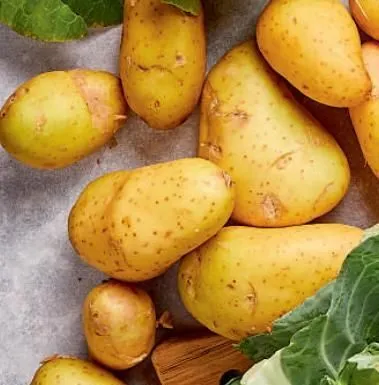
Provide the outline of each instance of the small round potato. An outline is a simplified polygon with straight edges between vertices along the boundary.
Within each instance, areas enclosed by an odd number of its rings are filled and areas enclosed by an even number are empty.
[[[30,385],[126,385],[111,374],[99,367],[89,362],[73,357],[63,357],[57,356],[45,360],[35,374],[33,379]]]
[[[146,292],[133,286],[111,280],[96,287],[88,294],[83,307],[83,322],[84,330],[91,356],[103,365],[116,370],[123,370],[133,367],[146,358],[153,348],[155,340],[156,322],[155,310],[152,301]]]
[[[79,69],[68,71],[57,71],[40,74],[20,86],[8,100],[0,111],[0,143],[13,157],[29,166],[44,169],[53,169],[66,167],[92,153],[109,141],[126,120],[127,106],[123,96],[120,80],[115,76],[107,72]]]
[[[363,236],[363,231],[357,228],[338,224],[324,224],[320,225],[308,225],[276,229],[263,229],[244,227],[226,227],[213,238],[183,259],[178,274],[179,291],[184,305],[195,318],[212,331],[233,340],[239,340],[247,336],[268,331],[276,319],[298,306],[337,276],[347,254],[359,243]]]

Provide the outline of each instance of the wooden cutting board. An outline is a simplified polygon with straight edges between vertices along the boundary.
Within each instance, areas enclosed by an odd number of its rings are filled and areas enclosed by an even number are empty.
[[[225,373],[233,369],[243,372],[252,366],[252,362],[247,359],[233,347],[233,342],[217,335],[209,334],[198,337],[173,338],[162,343],[154,350],[152,357],[153,364],[159,379],[162,385],[219,385],[220,380]]]

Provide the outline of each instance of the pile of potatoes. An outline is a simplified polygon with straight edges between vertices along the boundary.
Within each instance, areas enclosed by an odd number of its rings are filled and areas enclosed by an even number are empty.
[[[253,334],[269,331],[275,320],[298,305],[337,276],[344,258],[362,240],[363,230],[342,224],[308,224],[337,207],[349,188],[350,174],[348,160],[336,141],[292,96],[288,83],[313,100],[329,106],[348,109],[366,160],[379,178],[379,43],[371,40],[362,45],[356,23],[373,38],[379,38],[379,8],[374,0],[351,0],[351,14],[339,0],[271,0],[260,16],[256,31],[256,41],[246,41],[226,53],[205,78],[206,48],[203,14],[190,15],[158,0],[127,0],[120,59],[121,82],[115,75],[89,70],[58,71],[40,75],[23,84],[8,100],[0,113],[0,142],[12,156],[30,166],[48,169],[65,167],[81,159],[106,143],[126,121],[129,107],[154,129],[174,129],[186,119],[201,100],[198,156],[130,170],[112,172],[87,185],[71,210],[68,221],[69,238],[78,255],[86,262],[112,279],[91,290],[83,306],[83,326],[91,358],[114,371],[130,368],[145,359],[154,347],[156,318],[153,301],[137,284],[161,275],[179,260],[178,289],[184,305],[193,316],[209,329],[234,341]],[[92,364],[70,357],[55,357],[45,362],[35,375],[32,385],[67,385],[73,381],[86,385],[120,385],[118,380]]]

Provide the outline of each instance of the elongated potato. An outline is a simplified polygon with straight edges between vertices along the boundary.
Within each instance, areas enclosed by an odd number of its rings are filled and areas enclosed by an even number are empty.
[[[0,111],[0,144],[16,159],[32,167],[46,169],[63,168],[83,158],[96,150],[109,141],[126,120],[127,107],[122,92],[120,80],[108,72],[78,69],[70,71],[58,71],[41,74],[21,85],[9,99]]]
[[[350,107],[360,104],[369,94],[371,87],[370,79],[364,68],[361,51],[361,44],[358,30],[350,14],[340,0],[271,0],[259,18],[257,26],[257,39],[259,47],[264,56],[273,69],[284,77],[294,86],[307,96],[321,103],[336,107]]]
[[[181,263],[178,275],[178,283],[180,295],[185,306],[194,317],[209,329],[232,340],[239,340],[244,337],[269,330],[275,320],[300,304],[337,276],[346,256],[362,239],[363,233],[361,229],[337,224],[324,224],[320,225],[309,225],[278,229],[263,229],[243,227],[227,227],[220,231],[216,236],[184,258]]]
[[[203,14],[202,9],[198,17],[184,13],[174,6],[165,4],[160,0],[126,0],[125,5],[124,28],[121,50],[120,63],[120,70],[126,98],[131,108],[152,127],[158,129],[170,129],[178,126],[188,117],[195,107],[199,99],[205,74],[206,64],[206,47]]]
[[[112,277],[123,281],[143,281],[157,276],[163,273],[182,256],[199,246],[218,232],[228,220],[234,207],[234,187],[228,175],[213,163],[199,158],[188,158],[132,170],[123,183],[120,179],[113,190],[100,182],[91,188],[94,193],[82,192],[69,217],[69,233],[72,244],[83,260]],[[106,182],[112,185],[113,179]],[[102,195],[109,190],[109,195]]]
[[[45,360],[35,374],[33,379],[31,385],[108,385],[126,385],[125,383],[119,380],[110,373],[99,367],[87,361],[72,357],[61,357],[57,356]]]
[[[326,213],[335,207],[345,195],[350,181],[350,173],[347,159],[333,137],[295,101],[284,83],[266,64],[253,43],[249,41],[234,48],[211,70],[204,87],[201,109],[199,156],[210,160],[228,172],[236,183],[236,203],[232,218],[241,223],[261,227],[279,227],[306,223]]]
[[[373,38],[379,41],[379,9],[377,0],[349,0],[350,8],[353,16],[355,20],[361,29]]]
[[[379,98],[379,43],[375,42],[369,42],[364,44],[362,48],[365,64],[370,76],[374,87],[373,88],[370,98],[360,105],[350,109],[350,115],[365,158],[368,164],[376,176],[379,178]]]
[[[91,357],[107,367],[117,370],[123,370],[133,367],[146,358],[152,349],[155,341],[156,319],[153,302],[147,293],[137,287],[111,280],[93,288],[86,298],[83,307],[83,326]]]

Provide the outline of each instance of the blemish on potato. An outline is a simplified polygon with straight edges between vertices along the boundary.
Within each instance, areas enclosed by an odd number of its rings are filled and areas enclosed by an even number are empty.
[[[328,194],[330,188],[334,185],[334,181],[333,181],[329,183],[323,188],[323,189],[316,199],[313,206],[314,208],[315,209],[319,203],[320,202],[322,201],[324,196]]]
[[[264,216],[269,220],[274,220],[281,216],[285,210],[281,202],[278,197],[272,194],[270,194],[265,196],[261,202],[261,206]]]
[[[186,64],[186,60],[185,56],[181,53],[177,53],[175,57],[175,61],[174,68],[184,66]]]
[[[270,168],[273,167],[275,167],[280,170],[285,169],[293,159],[292,155],[296,153],[295,149],[282,155],[276,159],[275,160],[271,165]]]
[[[38,115],[36,119],[36,131],[40,132],[44,131],[42,129],[43,127],[47,122],[46,116],[43,114],[39,115]]]

